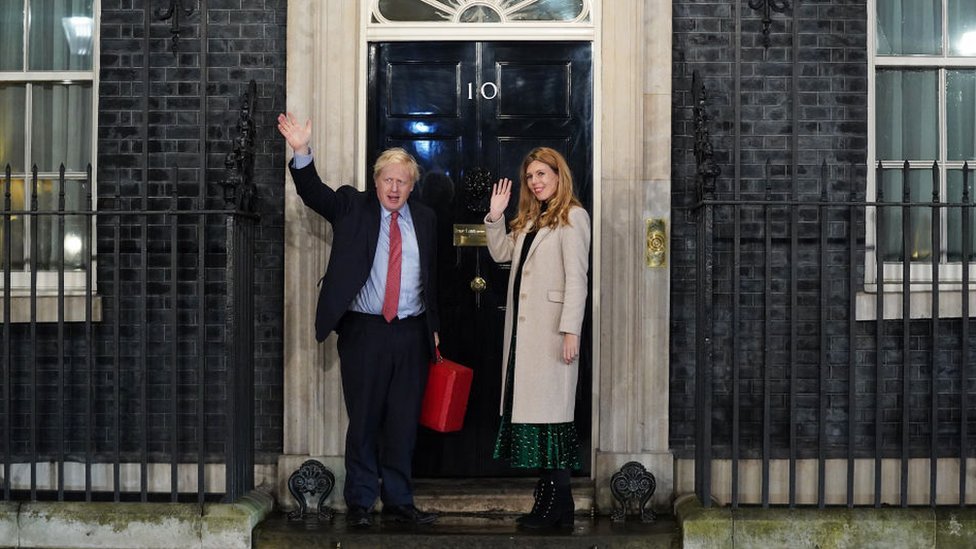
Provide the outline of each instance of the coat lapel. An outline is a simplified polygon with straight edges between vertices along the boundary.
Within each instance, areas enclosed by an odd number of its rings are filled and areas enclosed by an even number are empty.
[[[540,229],[534,239],[526,257],[526,263],[528,260],[539,246],[541,242],[551,235],[553,232],[551,228],[545,227]]]

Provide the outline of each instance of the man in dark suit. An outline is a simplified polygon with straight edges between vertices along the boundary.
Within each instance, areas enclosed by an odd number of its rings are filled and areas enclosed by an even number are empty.
[[[384,150],[374,165],[375,193],[341,185],[336,191],[323,183],[315,170],[310,146],[311,122],[300,125],[291,114],[278,116],[278,129],[295,152],[289,167],[298,193],[306,205],[331,223],[334,235],[328,269],[321,284],[315,321],[316,339],[320,342],[336,330],[344,397],[349,418],[345,455],[346,476],[344,496],[348,509],[347,520],[351,526],[368,527],[373,523],[369,510],[379,495],[383,503],[383,519],[419,524],[432,523],[437,515],[420,511],[414,506],[411,476],[412,459],[422,397],[427,378],[429,360],[437,343],[435,214],[428,207],[408,199],[420,172],[415,159],[401,148]]]

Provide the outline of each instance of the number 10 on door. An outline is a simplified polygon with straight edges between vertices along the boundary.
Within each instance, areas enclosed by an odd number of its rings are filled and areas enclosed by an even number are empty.
[[[483,99],[490,100],[494,99],[497,95],[498,91],[497,85],[492,82],[486,82],[479,87],[478,93]],[[468,95],[468,99],[473,101],[475,92],[473,83],[469,82],[467,86]]]

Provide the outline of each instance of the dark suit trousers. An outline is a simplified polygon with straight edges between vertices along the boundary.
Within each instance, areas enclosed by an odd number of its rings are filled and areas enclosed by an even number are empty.
[[[413,504],[411,472],[420,408],[429,368],[429,348],[425,315],[387,322],[381,316],[347,312],[341,320],[338,332],[338,350],[341,363],[341,376],[349,423],[346,435],[345,465],[346,471],[344,497],[347,504],[369,508],[379,494],[385,506]],[[379,482],[382,477],[382,490]]]

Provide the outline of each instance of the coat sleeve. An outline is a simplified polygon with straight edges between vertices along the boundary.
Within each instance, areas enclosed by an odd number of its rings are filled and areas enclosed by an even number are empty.
[[[347,211],[351,202],[351,196],[355,193],[343,192],[346,187],[340,187],[340,191],[335,191],[321,180],[317,172],[313,162],[303,168],[297,169],[290,163],[289,168],[299,196],[307,206],[327,220],[332,223]]]
[[[503,263],[512,261],[515,244],[514,233],[506,232],[506,223],[504,215],[493,222],[489,222],[486,214],[485,220],[486,234],[489,253],[495,262]]]
[[[562,249],[563,269],[565,274],[564,301],[560,318],[559,331],[565,333],[580,334],[584,315],[587,293],[587,278],[589,258],[590,234],[590,223],[589,216],[583,208],[575,207],[570,211],[569,220],[571,225],[561,228],[560,243]]]

